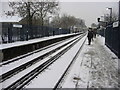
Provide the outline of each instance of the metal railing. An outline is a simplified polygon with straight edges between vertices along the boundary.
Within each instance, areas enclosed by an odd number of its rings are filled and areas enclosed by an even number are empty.
[[[44,37],[55,35],[65,34],[69,34],[70,32],[70,30],[68,29],[62,29],[50,27],[45,26],[41,27],[43,26],[34,26],[34,25],[29,27],[28,25],[22,25],[22,27],[13,27],[13,24],[5,23],[3,23],[2,26],[2,33],[1,37],[2,39],[2,43],[10,43],[18,41],[25,41],[31,39],[39,38]]]
[[[113,27],[113,25],[109,25],[106,27],[105,34],[105,44],[117,55],[120,59],[120,29],[119,31],[120,26],[118,25],[117,27]]]

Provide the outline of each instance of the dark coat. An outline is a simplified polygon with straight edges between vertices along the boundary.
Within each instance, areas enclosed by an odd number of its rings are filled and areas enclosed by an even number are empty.
[[[92,31],[88,31],[88,36],[87,34],[88,39],[94,38],[93,37],[93,35]]]

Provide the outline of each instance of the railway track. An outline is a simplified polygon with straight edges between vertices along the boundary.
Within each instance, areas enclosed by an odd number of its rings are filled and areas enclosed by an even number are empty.
[[[7,71],[1,75],[0,76],[1,77],[3,78],[0,80],[0,82],[2,82],[16,74],[25,69],[28,67],[29,67],[34,64],[48,56],[60,49],[70,43],[77,39],[79,37],[75,37],[77,38],[74,38],[70,40],[65,43],[64,43],[61,45],[50,51],[48,51],[45,49],[43,49],[47,51],[38,57],[34,59],[24,63],[24,64],[21,65],[16,67],[11,70]]]
[[[81,49],[83,46],[85,42],[86,41],[84,41],[79,49],[76,54],[73,58],[72,60],[66,69],[64,73],[63,73],[58,81],[54,87],[53,90],[55,90],[60,89],[58,90],[62,89],[62,84],[64,83],[65,79],[65,78],[69,72],[69,71],[76,60],[81,50]]]
[[[5,61],[1,62],[0,65],[0,66],[10,64],[11,63],[19,60],[26,57],[38,52],[39,52],[46,49],[57,45],[61,43],[71,39],[72,38],[74,38],[72,37],[68,39],[66,39],[61,41],[50,45],[39,49],[29,53],[22,55],[19,56],[15,58]]]
[[[68,42],[64,43],[63,45],[58,47],[53,50],[46,53],[41,56],[38,57],[38,58],[24,64],[23,64],[20,66],[9,71],[9,72],[2,74],[3,78],[2,77],[1,83],[3,83],[3,84],[8,81],[9,82],[13,75],[14,77],[16,74],[16,76],[22,72],[23,72],[27,69],[29,68],[30,70],[29,72],[25,73],[25,75],[21,76],[22,77],[15,80],[11,83],[10,84],[3,87],[4,88],[6,89],[4,90],[18,89],[18,88],[20,89],[26,84],[34,78],[44,70],[50,65],[54,62],[62,55],[67,51],[76,43],[85,35],[82,35],[73,39]],[[32,67],[29,67],[34,65],[36,67],[32,68],[32,71],[30,68]],[[49,55],[52,55],[52,57],[49,57]],[[15,73],[17,70],[17,74]],[[38,61],[43,61],[41,62]]]
[[[29,67],[34,64],[48,56],[60,49],[70,43],[79,38],[80,37],[75,37],[77,38],[74,38],[70,40],[65,43],[64,43],[61,45],[50,51],[48,51],[45,49],[43,49],[47,51],[46,52],[38,57],[34,59],[22,64],[22,65],[16,67],[11,70],[7,71],[1,75],[0,76],[1,77],[3,78],[0,80],[0,82],[2,82],[16,74],[25,69],[28,67]]]

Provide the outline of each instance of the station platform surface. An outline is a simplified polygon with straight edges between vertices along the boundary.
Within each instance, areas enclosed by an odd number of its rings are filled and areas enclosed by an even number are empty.
[[[71,69],[70,70],[69,74],[67,74],[67,76],[65,79],[64,83],[62,84],[62,88],[86,88],[86,90],[88,90],[88,88],[108,88],[108,90],[111,88],[119,88],[120,87],[120,83],[119,78],[120,78],[120,74],[118,71],[120,70],[119,68],[119,64],[120,60],[105,44],[105,38],[100,36],[98,36],[92,41],[91,45],[88,45],[88,42],[87,35],[83,38],[85,41],[85,42],[80,52]],[[56,62],[57,64],[53,63],[56,64],[51,66],[53,67],[49,67],[49,71],[53,74],[50,75],[48,71],[44,73],[46,74],[44,75],[48,75],[53,78],[48,79],[43,75],[44,82],[45,82],[45,78],[50,85],[51,83],[51,79],[53,80],[55,79],[55,75],[59,76],[57,75],[59,74],[53,73],[51,72],[52,68],[54,72],[54,69],[58,67],[60,69],[58,66],[58,63],[61,67],[63,64],[67,64],[69,63],[65,63],[61,62],[61,63],[62,64]],[[34,83],[36,84],[31,83],[31,87],[30,85],[26,86],[28,88],[32,87],[33,89],[35,86],[35,89],[37,84],[40,88],[40,86],[43,82],[43,80],[41,83],[41,77],[38,76],[33,82],[39,82],[39,84]],[[82,42],[80,41],[75,48],[79,49],[79,47]],[[70,53],[75,54],[73,51],[75,51],[74,50],[70,52],[67,59],[69,60],[70,58]],[[45,87],[43,85],[44,89],[49,84],[44,83]],[[63,61],[67,61],[64,57]],[[62,58],[61,57],[59,61],[61,61]],[[57,69],[56,69],[56,71],[61,71]],[[39,79],[40,77],[40,81]],[[49,88],[51,88],[50,86]],[[117,90],[119,89],[115,89]]]
[[[120,61],[116,55],[105,45],[105,38],[100,36],[98,36],[92,41],[91,45],[88,45],[88,39],[86,39],[86,41],[82,49],[80,54],[79,54],[78,58],[74,64],[74,65],[71,71],[66,79],[66,81],[63,86],[62,88],[118,88],[120,86],[119,84],[119,80],[120,72],[118,75],[118,70],[119,66],[118,61]]]
[[[0,44],[0,50],[10,48],[19,46],[26,45],[39,42],[45,41],[58,38],[64,37],[72,35],[73,35],[77,34],[75,33],[71,34],[67,34],[57,35],[51,36],[47,37],[49,36],[40,38],[33,39],[26,41],[19,41],[11,43],[4,44]]]

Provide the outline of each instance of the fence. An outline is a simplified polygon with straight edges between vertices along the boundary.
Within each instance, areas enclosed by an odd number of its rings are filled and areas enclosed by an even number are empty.
[[[120,26],[116,27],[111,26],[113,25],[108,25],[105,31],[105,44],[117,55],[120,59],[120,29],[119,31]]]
[[[69,34],[70,32],[70,30],[68,29],[62,29],[50,27],[45,26],[41,27],[43,26],[33,26],[29,27],[28,25],[22,25],[22,27],[14,27],[14,25],[12,24],[7,23],[3,23],[2,26],[2,37],[1,35],[2,39],[2,43],[9,43],[17,41],[23,41],[31,39],[44,37],[49,36],[56,35],[65,34]]]

